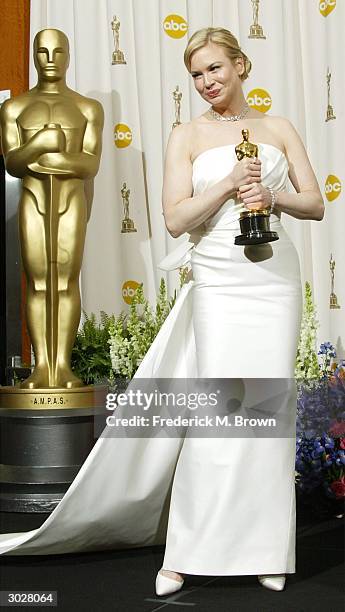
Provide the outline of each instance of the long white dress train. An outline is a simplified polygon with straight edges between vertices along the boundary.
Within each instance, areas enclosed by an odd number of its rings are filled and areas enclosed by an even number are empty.
[[[281,438],[142,438],[100,437],[62,500],[40,528],[23,534],[3,534],[0,538],[0,552],[13,555],[63,553],[166,543],[163,567],[188,574],[223,575],[295,573],[295,494],[294,483],[295,437]],[[239,232],[239,213],[243,208],[230,199],[222,208],[161,262],[160,268],[170,270],[191,262],[193,279],[183,286],[174,306],[136,373],[137,378],[192,378],[196,377],[233,378],[293,378],[302,302],[299,264],[297,253],[276,215],[271,215],[271,227],[280,234],[277,242],[251,247],[234,246],[234,238]],[[210,149],[199,155],[193,163],[193,193],[198,194],[223,178],[237,161],[233,144]],[[285,189],[288,166],[284,154],[273,145],[259,144],[263,183],[277,190]],[[290,422],[295,422],[295,397],[292,393],[284,409]]]

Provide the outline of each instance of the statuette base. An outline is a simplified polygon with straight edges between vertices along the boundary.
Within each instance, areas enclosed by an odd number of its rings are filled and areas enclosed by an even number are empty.
[[[331,292],[330,299],[330,306],[329,304],[330,309],[340,309],[340,304],[339,306],[336,294],[332,293]]]
[[[124,54],[122,51],[118,50],[119,51],[114,51],[112,54],[112,65],[123,64],[127,64],[126,60],[124,58]]]
[[[254,25],[254,24],[250,26],[250,33],[248,37],[248,38],[259,39],[266,39],[266,37],[263,32],[263,29],[261,25]]]
[[[325,121],[328,122],[328,121],[336,119],[336,117],[334,113],[333,108],[330,104],[327,109],[327,115]]]
[[[251,245],[262,244],[275,241],[279,239],[278,233],[270,230],[269,219],[269,212],[263,210],[261,211],[243,212],[240,216],[240,224],[241,234],[235,237],[234,245]]]
[[[122,226],[121,233],[137,232],[137,230],[134,225],[134,221],[133,220],[129,218],[130,219],[123,219],[122,222]]]

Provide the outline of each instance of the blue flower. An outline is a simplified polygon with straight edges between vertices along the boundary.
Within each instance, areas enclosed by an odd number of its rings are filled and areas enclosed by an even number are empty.
[[[335,349],[331,343],[330,342],[326,342],[321,344],[318,353],[318,355],[325,355],[331,357],[336,357],[336,353]]]

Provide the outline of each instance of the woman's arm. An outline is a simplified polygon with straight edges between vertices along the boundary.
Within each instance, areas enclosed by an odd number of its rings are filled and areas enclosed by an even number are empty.
[[[172,236],[176,238],[186,232],[190,232],[201,224],[218,211],[223,204],[231,197],[235,196],[238,185],[248,183],[252,180],[260,180],[260,163],[255,163],[247,158],[236,164],[231,174],[226,177],[201,194],[192,197],[193,190],[192,181],[192,165],[190,157],[191,145],[191,124],[184,124],[174,128],[170,135],[166,156],[163,189],[163,212],[167,229]]]
[[[293,126],[288,120],[276,116],[272,125],[277,134],[283,141],[289,166],[289,177],[297,193],[290,193],[282,191],[276,191],[276,197],[275,210],[284,212],[298,219],[322,220],[324,215],[324,206],[323,199],[314,172],[312,168],[302,140]],[[252,206],[259,201],[262,203],[261,207],[270,206],[271,200],[271,196],[267,189],[260,184],[255,186],[246,186],[240,187],[241,198],[246,205]]]
[[[303,143],[299,135],[291,123],[287,119],[277,118],[275,122],[281,125],[279,131],[283,136],[286,153],[289,164],[289,177],[297,193],[277,192],[276,197],[276,209],[291,215],[296,218],[301,219],[322,220],[324,215],[324,202],[313,170]]]

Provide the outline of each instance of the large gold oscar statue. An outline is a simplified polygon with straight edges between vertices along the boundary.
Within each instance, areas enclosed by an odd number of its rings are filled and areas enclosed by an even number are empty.
[[[66,73],[69,62],[69,43],[64,33],[55,29],[45,29],[37,34],[34,40],[34,60],[38,75],[37,85],[25,93],[6,101],[2,106],[0,114],[3,150],[7,172],[22,179],[22,191],[19,207],[20,238],[23,264],[27,280],[27,324],[35,356],[35,365],[32,375],[22,383],[23,390],[49,390],[76,390],[84,385],[73,373],[70,366],[71,353],[80,319],[81,308],[80,303],[79,280],[87,222],[90,215],[92,200],[92,181],[99,168],[103,122],[103,110],[101,104],[93,99],[85,97],[70,89],[66,84]]]
[[[0,510],[20,512],[49,512],[55,507],[93,446],[95,434],[95,419],[105,411],[106,386],[85,386],[72,372],[70,362],[72,349],[80,318],[79,275],[82,261],[87,222],[91,211],[93,179],[99,168],[103,122],[103,109],[97,101],[85,97],[67,87],[65,78],[69,60],[69,43],[64,33],[55,29],[47,29],[38,33],[34,40],[34,59],[38,74],[38,84],[26,93],[5,102],[1,109],[2,144],[6,167],[9,173],[22,179],[22,189],[18,212],[22,259],[27,281],[27,322],[35,357],[35,367],[30,377],[19,387],[0,387],[0,412],[3,444],[0,449]]]

